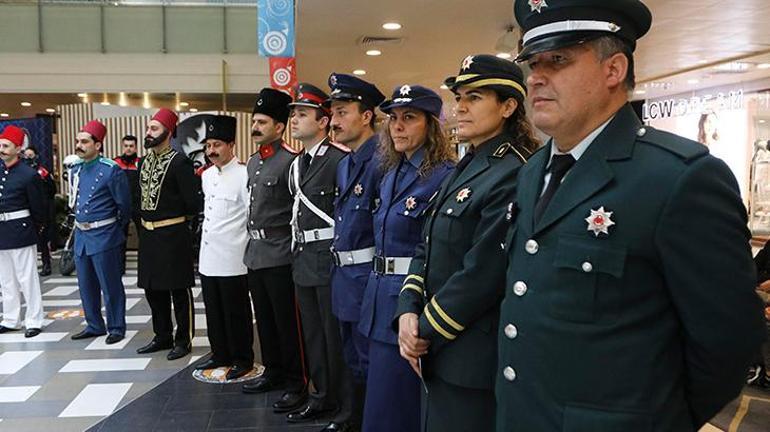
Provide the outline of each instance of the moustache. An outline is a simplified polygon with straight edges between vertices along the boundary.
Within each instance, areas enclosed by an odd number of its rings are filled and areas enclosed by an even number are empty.
[[[169,131],[166,131],[156,138],[150,135],[146,135],[144,139],[144,148],[149,149],[157,146],[164,142],[169,135]]]
[[[220,156],[218,153],[211,153],[207,155],[205,155],[209,158],[216,158]]]
[[[263,134],[261,132],[257,131],[252,131],[251,136],[254,137],[261,137]]]
[[[84,153],[85,151],[85,150],[79,147],[76,147],[75,149],[75,153]]]

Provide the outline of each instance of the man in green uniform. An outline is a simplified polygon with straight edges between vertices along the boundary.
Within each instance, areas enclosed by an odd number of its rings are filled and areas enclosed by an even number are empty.
[[[627,100],[634,87],[633,56],[636,41],[650,29],[652,17],[646,6],[638,0],[515,0],[515,12],[523,33],[523,49],[518,59],[531,69],[527,82],[534,124],[552,138],[519,173],[519,188],[506,218],[512,223],[504,245],[508,258],[507,283],[499,321],[497,385],[497,431],[696,431],[741,391],[747,365],[763,339],[762,311],[756,294],[746,214],[735,178],[726,165],[698,143],[641,125]]]

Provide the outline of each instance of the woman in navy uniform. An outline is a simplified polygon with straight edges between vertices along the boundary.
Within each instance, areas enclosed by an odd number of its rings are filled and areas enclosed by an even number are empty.
[[[435,92],[424,87],[404,85],[396,88],[391,99],[380,105],[380,109],[390,117],[381,136],[380,148],[385,174],[380,184],[374,219],[375,247],[374,269],[370,274],[364,295],[358,330],[369,339],[369,360],[363,426],[364,432],[385,431],[418,432],[420,424],[420,381],[405,359],[400,357],[396,333],[391,324],[398,302],[398,297],[416,246],[420,242],[422,226],[430,198],[437,192],[442,182],[453,169],[454,154],[439,122],[443,102]]]
[[[459,75],[448,78],[445,83],[456,94],[459,138],[473,145],[432,201],[423,234],[423,242],[418,247],[401,290],[397,312],[401,353],[422,376],[428,392],[424,415],[427,431],[493,431],[495,412],[494,384],[496,361],[496,333],[500,302],[503,295],[505,258],[500,245],[506,226],[504,222],[508,204],[515,190],[517,173],[537,144],[526,118],[523,101],[526,93],[522,71],[514,63],[489,55],[477,55],[464,58]]]

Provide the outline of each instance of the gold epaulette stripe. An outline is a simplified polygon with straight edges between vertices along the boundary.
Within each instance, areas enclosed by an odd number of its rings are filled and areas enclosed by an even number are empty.
[[[438,313],[441,318],[453,328],[457,331],[463,331],[465,328],[457,322],[450,317],[439,305],[436,300],[435,295],[431,300],[431,304],[435,309]]]

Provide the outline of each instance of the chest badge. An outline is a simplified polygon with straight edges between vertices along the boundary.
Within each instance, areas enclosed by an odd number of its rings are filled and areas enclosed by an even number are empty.
[[[456,201],[459,203],[465,202],[464,201],[469,198],[472,192],[470,188],[466,187],[466,188],[461,189],[456,196]]]
[[[359,183],[355,185],[353,191],[356,196],[361,196],[364,191],[363,187],[361,183]]]
[[[407,210],[413,210],[415,209],[417,205],[417,201],[415,197],[414,196],[409,196],[406,200],[405,202],[405,206]]]
[[[585,220],[588,224],[587,230],[593,232],[597,238],[600,233],[609,234],[608,228],[616,223],[610,219],[614,212],[605,210],[603,206],[596,210],[592,209],[589,216]]]

